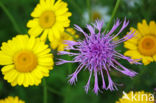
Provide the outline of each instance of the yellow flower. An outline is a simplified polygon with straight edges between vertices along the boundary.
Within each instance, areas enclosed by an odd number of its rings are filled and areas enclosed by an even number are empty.
[[[38,38],[30,37],[30,38],[26,35],[17,35],[17,36],[7,42],[2,43],[2,46],[0,52],[0,65],[4,65],[5,66],[1,69],[3,76],[4,74],[4,79],[8,81],[13,86],[20,85],[24,85],[24,87],[28,87],[30,85],[38,85],[41,83],[41,79],[45,76],[49,76],[49,69],[50,71],[53,67],[53,56],[54,55],[50,54],[50,50],[48,47],[48,45],[46,45]]]
[[[120,100],[115,103],[154,103],[154,94],[143,92],[145,91],[140,91],[136,92],[130,91],[132,92],[126,93],[121,97],[123,98],[118,99]]]
[[[19,99],[16,95],[16,97],[12,97],[10,96],[2,100],[0,100],[0,103],[26,103],[24,101],[20,100]]]
[[[146,20],[142,20],[144,21],[142,23],[138,23],[137,28],[138,29],[132,28],[129,29],[132,31],[136,31],[136,36],[131,39],[130,39],[124,43],[124,47],[128,49],[125,53],[124,55],[129,56],[133,59],[138,59],[142,60],[142,61],[144,65],[148,65],[151,62],[156,61],[156,23],[153,21],[150,22],[149,25],[147,24]]]
[[[40,3],[39,3],[31,14],[31,15],[33,18],[32,20],[28,21],[27,26],[27,27],[31,29],[29,29],[28,34],[35,36],[35,37],[40,35],[41,33],[41,40],[45,41],[48,35],[49,38],[52,42],[52,40],[60,38],[60,32],[61,34],[64,30],[64,28],[69,26],[70,24],[70,20],[67,18],[71,16],[71,14],[72,13],[68,12],[67,3],[66,3],[61,0],[57,0],[55,3],[55,0],[40,0]]]
[[[56,39],[52,41],[51,41],[50,45],[51,43],[51,48],[53,49],[57,49],[57,51],[63,51],[67,45],[66,43],[65,45],[65,40],[69,40],[72,41],[75,39],[73,37],[66,33],[68,32],[69,33],[75,37],[78,38],[78,35],[76,35],[76,31],[75,30],[71,28],[67,28],[66,30],[67,32],[62,32],[61,35],[60,39]]]

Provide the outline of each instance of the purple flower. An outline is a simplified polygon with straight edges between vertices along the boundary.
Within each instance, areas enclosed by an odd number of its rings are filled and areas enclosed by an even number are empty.
[[[69,76],[70,78],[69,83],[74,85],[77,80],[77,76],[82,69],[88,70],[90,74],[88,81],[85,87],[85,90],[87,94],[90,87],[90,81],[92,77],[93,74],[95,79],[94,85],[94,89],[93,90],[97,95],[99,90],[100,91],[98,83],[98,75],[101,75],[102,81],[102,89],[108,90],[108,89],[112,91],[116,89],[117,91],[117,88],[115,84],[112,80],[110,74],[111,70],[115,70],[114,69],[128,76],[133,77],[137,74],[137,73],[128,69],[118,62],[117,59],[121,59],[119,58],[125,59],[132,63],[139,64],[136,60],[133,60],[117,52],[115,49],[118,45],[118,44],[123,42],[134,37],[134,32],[132,32],[128,34],[124,37],[116,41],[112,40],[116,37],[124,30],[127,26],[129,22],[125,19],[121,28],[117,34],[113,34],[114,31],[118,28],[121,23],[119,20],[117,20],[112,28],[108,33],[102,32],[103,22],[104,21],[101,21],[97,20],[95,24],[91,25],[87,25],[87,27],[90,33],[88,35],[87,33],[83,31],[83,29],[76,25],[75,26],[76,29],[84,34],[85,38],[83,41],[73,42],[75,41],[66,41],[66,44],[68,44],[68,46],[66,49],[67,51],[62,51],[57,54],[61,55],[65,55],[66,54],[71,56],[75,56],[73,60],[74,61],[69,61],[61,59],[60,60],[57,64],[58,65],[66,63],[73,63],[77,62],[80,63],[80,64],[74,73],[73,73]],[[105,81],[107,75],[109,85],[106,85]],[[78,51],[78,53],[68,52],[70,50],[74,51]]]

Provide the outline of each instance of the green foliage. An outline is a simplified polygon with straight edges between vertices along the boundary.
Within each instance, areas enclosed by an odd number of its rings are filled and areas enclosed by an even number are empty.
[[[58,66],[54,66],[54,69],[50,72],[50,76],[46,79],[49,90],[48,91],[48,103],[105,103],[113,103],[121,97],[123,90],[127,92],[133,90],[143,90],[154,93],[154,88],[156,88],[156,62],[152,63],[147,66],[132,65],[125,61],[119,61],[125,65],[129,68],[138,72],[138,74],[136,77],[132,78],[122,75],[116,71],[111,74],[113,80],[117,83],[122,84],[118,86],[119,90],[111,92],[105,90],[100,92],[104,92],[98,94],[100,95],[95,95],[92,91],[94,81],[92,81],[91,89],[87,95],[84,90],[84,85],[86,84],[89,75],[87,71],[82,71],[78,76],[78,82],[74,86],[69,85],[68,80],[68,75],[72,73],[76,69],[78,64],[66,64]],[[8,17],[0,7],[0,43],[5,42],[10,39],[14,36],[20,33],[26,33],[27,30],[26,25],[27,21],[31,18],[30,14],[36,5],[40,0],[0,0],[6,7],[15,19],[17,24],[22,32],[17,32]],[[128,7],[124,1],[125,0],[121,0],[121,2],[115,17],[117,17],[120,19],[124,19],[124,16],[130,20],[130,25],[120,36],[121,38],[128,31],[131,26],[136,27],[137,23],[142,21],[142,19],[146,19],[147,21],[156,20],[156,0],[142,0],[140,5],[137,4],[133,7]],[[3,79],[3,76],[0,71],[0,99],[4,98],[8,96],[19,96],[20,99],[22,99],[28,103],[42,103],[43,99],[43,91],[42,84],[36,88],[35,86],[26,88],[18,86],[13,87]],[[83,13],[87,8],[86,0],[63,0],[68,2],[69,11],[72,12],[72,17],[70,17],[71,23],[71,27],[73,27],[73,24],[77,24],[83,27],[82,21],[82,17]],[[92,9],[96,5],[108,6],[110,8],[109,15],[111,15],[115,5],[115,0],[92,0]],[[55,61],[57,61],[57,58],[65,58],[72,59],[67,56],[65,57],[59,57],[56,55],[54,55]],[[117,48],[124,54],[125,49],[121,46]]]

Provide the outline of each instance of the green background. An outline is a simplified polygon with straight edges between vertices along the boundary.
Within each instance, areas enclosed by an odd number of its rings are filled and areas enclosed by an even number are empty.
[[[118,60],[128,68],[138,72],[137,76],[133,78],[130,78],[114,70],[111,74],[113,81],[121,85],[117,87],[120,90],[111,92],[111,91],[102,90],[102,92],[97,95],[94,94],[92,90],[94,83],[92,79],[91,88],[88,94],[85,94],[84,87],[87,82],[89,75],[88,71],[82,71],[78,76],[78,82],[74,86],[69,85],[67,76],[77,68],[78,64],[66,64],[58,66],[54,66],[54,69],[50,73],[50,77],[46,78],[47,84],[49,88],[48,95],[48,103],[113,103],[119,99],[122,95],[122,91],[128,92],[132,90],[134,91],[143,90],[149,92],[154,93],[154,88],[156,88],[156,63],[151,63],[147,66],[139,65],[130,65],[127,61],[123,60]],[[16,21],[16,25],[17,25],[21,28],[18,32],[15,27],[1,7],[0,10],[0,43],[5,42],[13,37],[18,34],[22,34],[27,33],[26,22],[31,19],[30,14],[33,10],[36,5],[40,0],[1,0],[0,2],[4,4]],[[130,20],[129,26],[123,31],[119,37],[121,37],[126,34],[130,27],[136,27],[138,22],[141,22],[144,18],[148,21],[155,20],[156,22],[156,0],[140,0],[141,4],[137,4],[133,7],[128,7],[126,3],[122,0],[121,1],[116,15],[119,19],[123,20],[125,16]],[[10,87],[12,86],[3,79],[3,76],[0,71],[0,99],[4,98],[8,96],[19,96],[19,98],[23,100],[27,103],[43,103],[43,89],[42,84],[36,87],[36,86],[25,88],[22,86]],[[77,24],[84,28],[81,22],[83,18],[81,16],[87,8],[86,0],[63,0],[68,2],[69,11],[72,12],[72,17],[70,17],[71,23],[71,27],[73,27],[73,24]],[[111,15],[115,5],[116,0],[92,0],[92,8],[97,5],[107,6],[110,8],[109,15]],[[54,59],[58,58],[73,59],[66,56],[57,56],[54,51]],[[121,53],[123,53],[127,50],[123,47],[122,43],[117,49],[121,50]],[[101,80],[99,80],[99,86],[102,87]]]

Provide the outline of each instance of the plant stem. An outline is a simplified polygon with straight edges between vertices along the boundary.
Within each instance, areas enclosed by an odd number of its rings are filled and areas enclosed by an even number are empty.
[[[79,14],[81,18],[82,16],[82,11],[78,5],[76,4],[74,0],[69,0],[74,8],[75,8],[75,11],[76,9]]]
[[[106,30],[108,30],[109,29],[113,19],[114,19],[116,13],[119,6],[121,0],[117,0],[116,3],[116,4],[113,11],[111,18],[108,24],[107,25]]]
[[[56,94],[63,97],[63,94],[50,87],[48,85],[47,87],[48,91],[52,93]]]
[[[43,103],[48,103],[47,100],[48,99],[47,96],[47,86],[45,78],[43,80]]]
[[[10,20],[15,29],[18,33],[22,33],[20,29],[15,20],[9,11],[1,1],[0,2],[0,6],[2,9],[6,14]]]
[[[89,17],[89,22],[90,24],[92,20],[92,16],[91,5],[91,0],[86,0],[87,4],[88,11]]]

